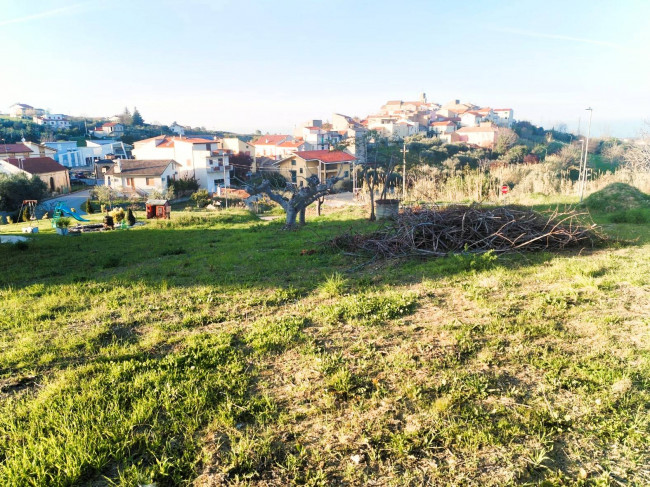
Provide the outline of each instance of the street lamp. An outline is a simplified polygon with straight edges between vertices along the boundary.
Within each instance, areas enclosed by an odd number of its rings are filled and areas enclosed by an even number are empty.
[[[586,185],[586,180],[588,152],[590,134],[593,111],[592,107],[585,109],[590,111],[589,125],[588,129],[588,133],[585,145],[584,161],[582,177],[582,181],[580,197],[580,201],[582,204],[584,194],[584,190]]]

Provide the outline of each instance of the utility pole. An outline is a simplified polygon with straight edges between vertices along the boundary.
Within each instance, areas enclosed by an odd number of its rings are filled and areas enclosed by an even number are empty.
[[[407,151],[406,147],[406,143],[404,140],[403,147],[403,157],[402,178],[402,199],[405,200],[406,198],[406,155]]]
[[[228,209],[228,193],[226,189],[226,167],[225,162],[222,162],[223,166],[224,176],[224,182],[225,202],[225,208]]]
[[[590,116],[589,121],[588,132],[586,141],[585,145],[584,164],[583,181],[582,181],[580,197],[580,202],[582,203],[584,195],[585,185],[586,187],[587,169],[587,165],[589,144],[591,125],[593,110],[591,106],[585,110],[590,111]]]

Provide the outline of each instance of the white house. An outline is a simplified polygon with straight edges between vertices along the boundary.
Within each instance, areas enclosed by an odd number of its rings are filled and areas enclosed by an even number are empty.
[[[280,144],[286,141],[290,141],[294,140],[294,137],[290,135],[263,135],[252,141],[252,144],[255,148],[255,157],[267,157],[271,159],[278,160],[282,158],[285,153],[284,149],[278,147]]]
[[[58,130],[63,129],[68,129],[71,127],[71,123],[66,115],[60,114],[50,114],[46,115],[38,116],[34,115],[32,119],[33,122],[39,125],[44,125]]]
[[[100,127],[93,130],[94,135],[101,137],[107,136],[116,137],[120,136],[124,134],[124,124],[117,122],[107,122]]]
[[[170,131],[174,132],[177,135],[181,136],[185,135],[185,128],[177,123],[175,120],[169,127]]]
[[[498,116],[496,122],[499,126],[510,127],[514,122],[514,114],[513,109],[509,108],[505,108],[501,109],[494,109],[494,113]]]
[[[231,153],[236,154],[244,154],[255,158],[255,147],[252,143],[243,141],[238,138],[234,137],[228,137],[220,140],[220,144],[221,148],[231,151]]]
[[[463,127],[456,131],[452,136],[452,142],[462,142],[486,148],[493,148],[496,143],[498,134],[498,127],[490,122],[483,122],[477,127]]]
[[[214,187],[214,171],[210,165],[210,159],[214,156],[222,159],[221,164],[228,167],[227,185],[229,183],[230,173],[232,169],[229,162],[229,151],[219,148],[219,141],[195,137],[183,137],[160,136],[135,142],[132,153],[138,160],[151,160],[172,159],[182,165],[178,171],[181,178],[194,177],[201,188],[208,189]]]
[[[32,153],[29,157],[50,157],[56,159],[55,154],[56,156],[56,150],[52,148],[45,144],[40,144],[28,141],[24,141],[23,144],[31,149]]]
[[[455,123],[449,120],[447,121],[432,122],[430,126],[432,132],[437,136],[449,144],[451,141],[451,135],[456,131],[457,127]]]
[[[149,193],[154,190],[165,191],[168,187],[171,181],[178,179],[179,175],[180,164],[173,160],[168,159],[162,160],[128,160],[116,159],[113,167],[107,170],[105,174],[105,185],[120,191],[128,192]]]
[[[213,151],[211,156],[207,157],[207,168],[206,166],[207,181],[206,188],[209,193],[217,193],[219,188],[223,188],[230,187],[230,179],[232,168],[229,162],[229,156],[230,152],[227,150],[219,149],[214,151]]]
[[[483,117],[476,111],[468,111],[461,114],[460,117],[461,122],[460,123],[462,127],[471,127],[478,126]]]
[[[39,108],[35,108],[29,105],[21,103],[17,103],[9,107],[9,113],[10,117],[20,118],[34,116],[40,116],[45,114],[45,110]]]

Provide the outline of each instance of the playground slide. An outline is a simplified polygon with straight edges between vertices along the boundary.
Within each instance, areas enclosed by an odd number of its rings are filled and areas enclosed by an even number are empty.
[[[59,203],[57,206],[65,216],[71,217],[78,221],[88,222],[89,220],[84,218],[80,216],[76,213],[71,211],[69,208],[64,205]]]

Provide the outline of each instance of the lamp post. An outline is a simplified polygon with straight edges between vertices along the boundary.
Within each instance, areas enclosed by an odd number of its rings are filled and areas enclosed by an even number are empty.
[[[590,115],[589,122],[587,138],[586,140],[584,154],[584,161],[582,177],[582,181],[580,197],[580,201],[582,204],[586,184],[587,172],[587,165],[589,142],[590,134],[593,111],[592,107],[585,109],[590,111]]]

